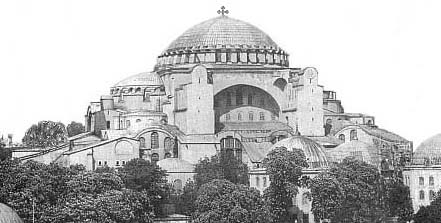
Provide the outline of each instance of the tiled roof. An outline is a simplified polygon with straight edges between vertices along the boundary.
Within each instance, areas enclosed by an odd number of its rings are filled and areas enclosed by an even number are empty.
[[[379,128],[374,126],[360,125],[359,125],[361,129],[365,130],[367,133],[374,136],[387,141],[397,142],[404,143],[410,142],[410,141],[396,134],[391,132],[384,129]]]
[[[237,47],[242,46],[247,46],[247,48],[267,48],[276,50],[280,50],[276,43],[266,34],[255,26],[245,22],[225,16],[220,16],[203,22],[190,28],[169,45],[165,52],[171,52],[184,49],[199,48],[203,49],[206,48],[216,48],[217,45],[233,46]]]

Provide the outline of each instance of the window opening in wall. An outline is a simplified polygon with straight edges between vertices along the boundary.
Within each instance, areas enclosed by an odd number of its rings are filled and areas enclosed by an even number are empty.
[[[157,153],[153,153],[151,157],[151,161],[156,164],[157,161],[159,161],[159,155]]]
[[[262,112],[260,112],[259,115],[259,119],[260,121],[264,121],[265,119],[265,114]]]
[[[139,142],[140,140],[140,148],[145,148],[145,138],[144,137],[140,137]]]
[[[152,134],[151,132],[151,147],[152,149],[156,149],[159,148],[159,136],[157,132],[153,132]]]
[[[253,104],[252,100],[253,102],[253,98],[252,94],[250,94],[248,95],[248,99],[247,103],[248,105],[252,105]]]
[[[419,185],[422,186],[424,185],[424,177],[419,177]]]
[[[141,119],[136,119],[137,124],[138,123],[141,122]]]
[[[104,161],[104,165],[107,166],[107,161]]]
[[[120,165],[119,161],[116,161],[116,166],[119,166]]]
[[[358,140],[357,133],[357,131],[355,130],[351,130],[350,133],[350,140],[353,141],[354,140]]]
[[[424,200],[425,198],[425,194],[423,190],[420,190],[419,194],[419,198],[420,200]]]
[[[126,120],[126,128],[129,128],[130,126],[130,120]]]
[[[429,179],[429,185],[432,186],[434,185],[434,180],[433,176],[430,176]]]
[[[253,112],[249,112],[249,121],[253,121]]]
[[[226,55],[226,62],[231,62],[231,52],[227,52]]]
[[[98,166],[102,166],[102,162],[100,161],[98,161]]]
[[[239,120],[237,121],[242,121],[242,113],[239,112],[238,115],[237,119]]]
[[[429,200],[432,201],[435,197],[436,195],[434,191],[432,190],[430,190],[429,193]]]
[[[345,142],[345,135],[343,134],[341,134],[337,137],[344,142]]]
[[[226,121],[230,121],[231,118],[229,113],[225,115],[225,119]]]
[[[260,187],[260,180],[259,176],[256,176],[256,187]]]
[[[106,128],[109,129],[110,129],[110,121],[106,121]]]
[[[122,161],[122,165],[125,165],[126,163],[126,161]]]
[[[267,178],[265,177],[263,177],[263,187],[267,187]]]

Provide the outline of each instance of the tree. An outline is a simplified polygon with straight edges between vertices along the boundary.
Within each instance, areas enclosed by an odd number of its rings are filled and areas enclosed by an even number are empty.
[[[317,219],[329,219],[333,222],[350,223],[377,222],[384,218],[387,213],[384,206],[382,194],[385,188],[382,188],[384,184],[383,180],[377,168],[364,162],[351,158],[346,158],[339,164],[327,171],[321,173],[316,177],[310,181],[310,185],[312,200],[312,211]]]
[[[231,223],[239,223],[270,222],[271,220],[269,211],[265,205],[259,191],[255,189],[247,187],[248,186],[234,184],[226,180],[214,180],[204,185],[198,190],[199,195],[196,202],[196,211],[194,215],[194,222],[197,223],[208,222]]]
[[[387,212],[389,216],[399,216],[399,221],[404,222],[410,221],[412,217],[413,213],[412,201],[410,197],[410,191],[408,186],[404,185],[401,179],[397,177],[392,177],[392,178],[384,180],[385,184],[384,186],[387,193],[382,193],[383,199],[385,202]]]
[[[249,185],[248,172],[248,168],[246,164],[234,157],[226,153],[221,153],[208,158],[206,157],[198,162],[195,167],[195,171],[196,173],[194,177],[197,187],[216,179],[225,179],[233,183],[238,184]]]
[[[41,121],[37,124],[32,125],[26,132],[24,137],[22,140],[25,145],[35,147],[48,147],[55,146],[61,143],[66,141],[67,137],[66,129],[64,125],[60,122],[46,121]]]
[[[167,186],[166,171],[160,169],[157,165],[143,159],[138,158],[128,161],[124,167],[119,169],[118,173],[123,181],[126,188],[134,190],[139,192],[144,191],[149,195],[149,198],[155,210],[155,215],[161,215],[161,209],[160,205],[164,202],[167,197],[169,189]]]
[[[71,137],[85,132],[85,126],[81,123],[73,121],[69,124],[68,124],[66,128],[67,130],[68,137]]]
[[[196,185],[193,181],[188,181],[190,182],[187,182],[183,189],[182,194],[177,195],[175,199],[176,213],[183,214],[189,216],[193,215],[196,209],[195,205],[198,194],[198,189]]]
[[[430,204],[431,205],[421,207],[415,215],[414,214],[414,219],[415,223],[426,223],[441,222],[441,190],[440,190],[435,198]]]
[[[302,169],[308,167],[305,156],[302,150],[297,149],[293,149],[293,151],[288,151],[286,148],[282,147],[281,148],[277,148],[271,151],[263,161],[264,166],[269,176],[271,183],[264,193],[265,198],[269,205],[271,213],[274,215],[274,222],[291,222],[291,218],[288,212],[288,209],[293,206],[292,199],[298,192],[298,187],[303,186]]]

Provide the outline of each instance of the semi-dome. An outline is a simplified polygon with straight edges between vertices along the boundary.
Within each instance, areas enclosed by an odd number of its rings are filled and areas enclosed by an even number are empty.
[[[11,208],[4,204],[0,203],[0,223],[23,223],[22,219],[21,219],[15,211]]]
[[[187,172],[185,173],[190,173],[194,172],[194,165],[184,160],[177,158],[167,158],[157,162],[158,166],[162,169],[167,171],[169,173],[182,173]]]
[[[186,31],[170,44],[158,58],[158,62],[157,67],[180,64],[212,63],[245,64],[261,64],[281,66],[288,66],[288,53],[284,52],[267,34],[256,27],[246,22],[223,15],[222,15],[196,25]]]
[[[311,139],[300,135],[296,135],[282,140],[278,142],[272,146],[271,150],[276,148],[283,147],[287,148],[289,150],[295,149],[299,149],[303,151],[307,160],[309,167],[313,169],[318,168],[324,168],[328,167],[328,161],[326,156],[321,145]]]
[[[126,78],[119,82],[114,85],[114,87],[118,87],[137,86],[160,86],[164,85],[162,80],[158,74],[154,72],[144,72],[142,73],[136,74]]]
[[[414,154],[412,162],[414,164],[424,164],[441,165],[441,134],[438,134],[426,140],[419,145],[415,151]]]
[[[353,157],[361,161],[367,162],[372,165],[378,166],[380,161],[379,162],[378,150],[374,146],[361,141],[353,140],[342,144],[332,149],[327,150],[328,157],[330,158],[330,161],[338,163],[342,161],[345,157]]]

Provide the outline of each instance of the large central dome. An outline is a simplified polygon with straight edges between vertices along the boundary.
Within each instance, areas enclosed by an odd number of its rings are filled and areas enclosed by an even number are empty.
[[[225,16],[219,16],[196,25],[189,29],[185,32],[173,42],[169,46],[165,51],[168,52],[190,48],[215,48],[220,45],[234,47],[234,46],[238,47],[244,45],[250,48],[265,48],[277,50],[280,50],[276,43],[265,33],[256,27],[248,23]]]
[[[162,67],[177,66],[185,64],[198,64],[202,63],[226,65],[260,65],[282,67],[288,67],[289,63],[288,54],[281,49],[268,35],[256,27],[248,23],[222,15],[196,25],[189,29],[185,32],[169,45],[167,49],[159,56],[156,68],[161,69]]]

